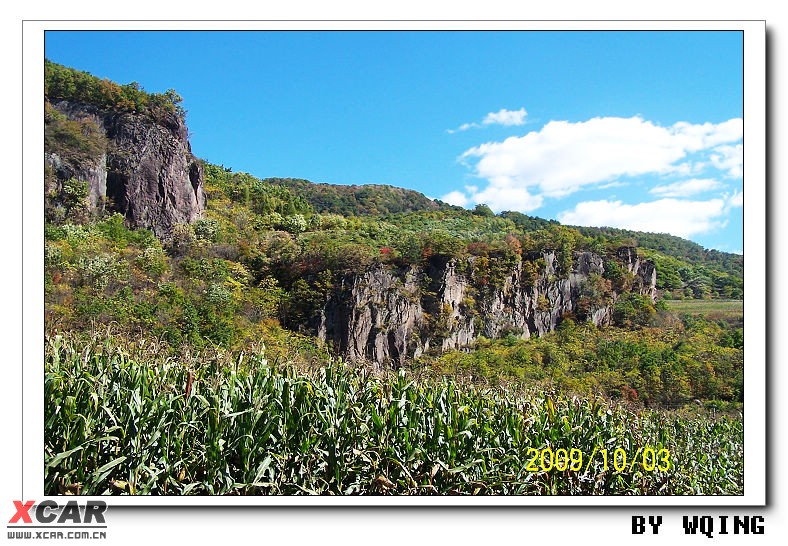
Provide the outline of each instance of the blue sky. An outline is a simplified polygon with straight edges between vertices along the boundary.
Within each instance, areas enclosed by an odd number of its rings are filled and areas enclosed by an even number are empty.
[[[674,234],[723,251],[742,252],[743,53],[741,32],[468,31],[423,32],[309,31],[280,32],[48,31],[44,40],[48,59],[123,83],[138,81],[147,91],[160,92],[174,87],[184,98],[193,152],[202,159],[261,177],[297,177],[319,182],[351,184],[380,183],[415,189],[431,197],[469,207],[483,201],[497,211],[516,210],[573,225],[606,225]]]

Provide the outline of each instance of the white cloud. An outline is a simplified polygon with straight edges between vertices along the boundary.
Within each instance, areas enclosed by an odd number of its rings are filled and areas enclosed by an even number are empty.
[[[469,203],[469,199],[463,192],[459,191],[453,191],[441,197],[440,200],[451,205],[466,207]]]
[[[660,185],[653,188],[648,192],[665,197],[686,197],[712,190],[718,189],[723,185],[715,179],[690,179],[665,185]]]
[[[498,212],[505,210],[530,211],[541,207],[543,200],[542,196],[531,195],[528,191],[520,188],[494,188],[488,187],[481,191],[473,186],[466,186],[466,192],[456,191],[449,192],[439,199],[453,205],[468,207],[475,204],[486,203],[493,211]]]
[[[574,209],[558,214],[558,221],[570,225],[605,226],[659,233],[667,233],[686,238],[696,234],[708,232],[723,227],[727,224],[726,215],[733,199],[716,198],[703,201],[683,200],[668,198],[631,205],[618,201],[588,201],[577,203]]]
[[[708,167],[708,163],[703,161],[699,161],[692,158],[694,160],[676,164],[671,170],[669,174],[676,176],[695,176],[700,174]]]
[[[487,114],[482,123],[485,125],[497,124],[507,126],[519,126],[524,124],[527,113],[523,107],[518,110],[514,111],[502,109],[494,113],[492,112]]]
[[[735,191],[733,195],[727,200],[727,206],[730,208],[737,208],[743,206],[743,192]]]
[[[623,182],[619,181],[613,181],[615,182],[611,182],[597,186],[597,189],[606,189],[618,187],[623,187],[627,186],[627,184]]]
[[[672,130],[680,142],[685,146],[688,151],[698,151],[704,149],[708,149],[722,144],[739,141],[743,135],[743,120],[740,118],[735,118],[719,124],[706,123],[702,124],[692,124],[685,122],[678,122],[672,126]]]
[[[613,182],[622,177],[651,174],[686,173],[697,171],[698,167],[688,163],[688,155],[713,148],[718,152],[720,165],[724,161],[725,145],[734,143],[742,138],[742,120],[737,118],[718,124],[694,124],[680,122],[668,127],[663,127],[637,116],[631,118],[609,117],[597,117],[583,122],[551,121],[540,130],[496,142],[489,142],[469,149],[460,156],[460,161],[468,163],[478,177],[486,179],[489,184],[483,193],[508,192],[518,189],[530,197],[527,201],[532,204],[536,202],[536,197],[559,197],[569,195],[587,186]]]
[[[453,133],[465,131],[471,128],[476,128],[480,127],[480,125],[476,123],[465,123],[461,125],[456,129],[447,129],[448,134],[455,134]]]
[[[480,124],[475,122],[461,124],[457,129],[447,129],[448,134],[465,131],[472,128],[480,128],[483,126],[492,125],[515,126],[519,126],[524,124],[527,113],[523,107],[518,110],[512,110],[502,109],[497,112],[491,112],[486,115]]]
[[[515,187],[488,187],[483,190],[472,195],[470,200],[476,203],[486,203],[493,211],[498,212],[505,210],[513,210],[527,212],[537,209],[542,206],[543,200],[542,196],[530,194],[527,190]]]
[[[711,163],[718,169],[725,170],[730,177],[737,178],[741,178],[743,173],[743,147],[741,143],[733,146],[729,145],[722,145],[713,149],[710,158]]]

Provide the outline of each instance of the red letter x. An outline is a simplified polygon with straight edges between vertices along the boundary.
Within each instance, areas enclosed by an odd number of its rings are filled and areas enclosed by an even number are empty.
[[[13,502],[15,506],[17,511],[15,515],[11,519],[8,523],[14,523],[18,522],[20,518],[26,523],[32,523],[31,517],[28,512],[31,507],[33,506],[35,501],[30,500],[24,503],[15,500]]]

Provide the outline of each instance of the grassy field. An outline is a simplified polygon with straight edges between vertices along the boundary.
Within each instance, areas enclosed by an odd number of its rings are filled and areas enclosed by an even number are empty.
[[[669,310],[682,314],[701,315],[712,320],[723,320],[733,325],[741,326],[743,322],[743,300],[666,300]]]

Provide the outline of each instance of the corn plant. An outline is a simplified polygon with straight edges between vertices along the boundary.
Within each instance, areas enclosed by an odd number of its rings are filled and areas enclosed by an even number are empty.
[[[47,493],[170,495],[300,495],[400,494],[417,495],[720,495],[743,494],[743,432],[741,416],[694,417],[671,412],[633,411],[600,399],[582,399],[553,392],[478,387],[446,378],[418,379],[405,371],[382,373],[333,360],[311,370],[268,363],[262,349],[233,353],[218,351],[172,356],[163,343],[98,335],[88,338],[70,334],[45,337],[45,481]]]

